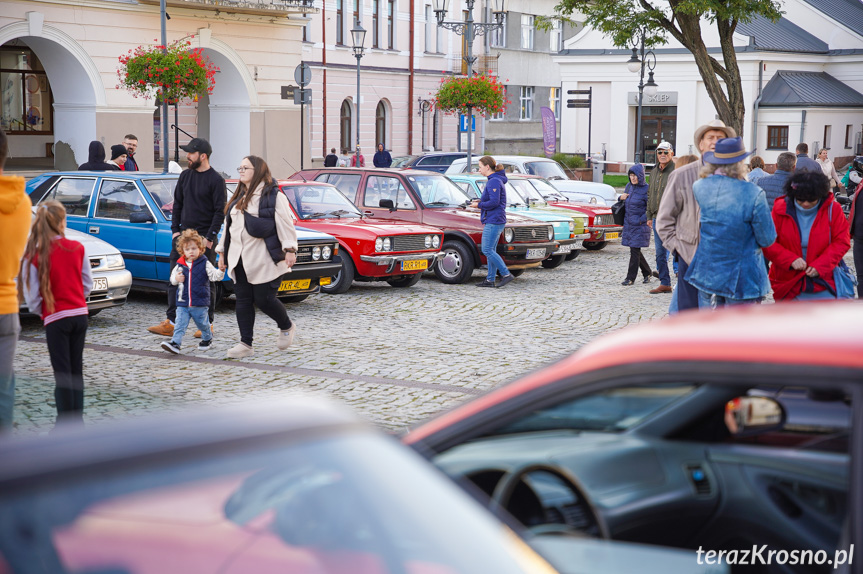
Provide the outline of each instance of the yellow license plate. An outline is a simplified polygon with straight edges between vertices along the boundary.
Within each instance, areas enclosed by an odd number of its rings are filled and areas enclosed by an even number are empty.
[[[620,234],[617,232],[613,233],[607,233],[604,235],[604,239],[607,240],[618,239]]]
[[[410,260],[402,261],[402,271],[415,270],[424,270],[428,268],[428,261],[425,259],[421,259],[417,260]]]
[[[311,286],[310,285],[311,279],[304,279],[300,280],[288,280],[282,281],[279,287],[279,291],[289,291],[307,289]]]

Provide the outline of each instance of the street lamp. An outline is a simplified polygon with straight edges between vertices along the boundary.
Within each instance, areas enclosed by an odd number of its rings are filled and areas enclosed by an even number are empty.
[[[630,72],[641,74],[638,89],[638,97],[636,143],[635,162],[640,164],[644,153],[641,134],[643,99],[644,92],[650,97],[657,95],[658,86],[654,79],[654,69],[656,65],[656,56],[652,50],[645,51],[645,30],[640,30],[638,40],[632,48],[632,54],[627,63],[627,67]],[[645,67],[649,71],[648,82],[644,82]]]
[[[352,40],[352,46],[353,52],[357,60],[357,87],[356,102],[355,106],[356,110],[356,138],[355,161],[356,167],[360,167],[360,96],[360,61],[364,54],[364,43],[366,32],[358,19],[355,23],[355,27],[350,31]]]
[[[466,51],[462,58],[467,64],[467,78],[472,77],[473,73],[472,67],[477,58],[472,55],[472,47],[475,36],[485,34],[490,31],[502,28],[505,16],[505,0],[493,0],[493,8],[494,22],[486,23],[482,22],[478,23],[473,20],[473,11],[475,0],[466,0],[467,13],[464,22],[450,22],[444,20],[448,11],[449,0],[433,0],[433,7],[438,24],[442,28],[450,30],[465,37]],[[467,123],[468,127],[467,134],[467,171],[471,172],[472,160],[472,150],[471,139],[473,123],[472,106],[468,105]]]

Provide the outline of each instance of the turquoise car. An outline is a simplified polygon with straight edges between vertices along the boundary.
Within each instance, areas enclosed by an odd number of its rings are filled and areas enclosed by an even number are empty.
[[[534,219],[552,224],[555,232],[555,239],[559,244],[558,249],[550,256],[542,261],[542,266],[548,268],[556,268],[566,260],[574,259],[582,248],[583,241],[591,236],[585,230],[587,223],[587,217],[568,210],[557,208],[540,209],[530,206],[516,189],[508,183],[507,188],[508,193],[507,198],[508,203],[507,212],[529,217]],[[480,198],[487,182],[487,178],[478,174],[451,174],[446,176],[451,180],[471,198]]]

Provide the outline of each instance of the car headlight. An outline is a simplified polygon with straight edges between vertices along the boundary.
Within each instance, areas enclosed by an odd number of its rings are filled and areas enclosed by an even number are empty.
[[[505,242],[509,243],[513,241],[514,236],[514,232],[512,228],[505,228],[504,232],[504,236]]]
[[[440,237],[436,235],[432,237],[432,245],[435,249],[439,248],[440,244]]]
[[[426,248],[430,248],[432,245],[432,237],[430,236],[425,236],[424,244]]]
[[[591,197],[589,201],[589,203],[593,204],[597,204],[597,198],[595,197]]]
[[[548,238],[549,240],[553,240],[554,238],[554,231],[553,227],[549,227],[548,230]]]
[[[321,252],[321,255],[324,260],[328,260],[331,258],[332,254],[332,249],[331,247],[327,245],[328,246],[324,246]]]
[[[320,260],[322,252],[321,247],[319,246],[315,246],[312,251],[312,259],[316,261]]]
[[[375,241],[375,251],[379,251],[378,252],[383,250],[383,242],[382,238],[377,238]]]
[[[106,259],[107,263],[107,267],[113,269],[121,269],[125,268],[125,264],[122,255],[118,254],[113,255],[108,255]]]
[[[569,231],[574,233],[575,225],[573,220],[570,220],[569,225]]]
[[[391,239],[388,237],[383,239],[383,251],[391,251]]]

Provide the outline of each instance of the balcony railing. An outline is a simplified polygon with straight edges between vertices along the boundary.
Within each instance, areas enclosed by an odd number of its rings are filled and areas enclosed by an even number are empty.
[[[168,8],[183,8],[209,10],[221,13],[234,13],[274,16],[287,16],[297,14],[317,13],[318,9],[314,5],[316,0],[165,0]],[[160,5],[159,0],[138,0],[141,4]]]

